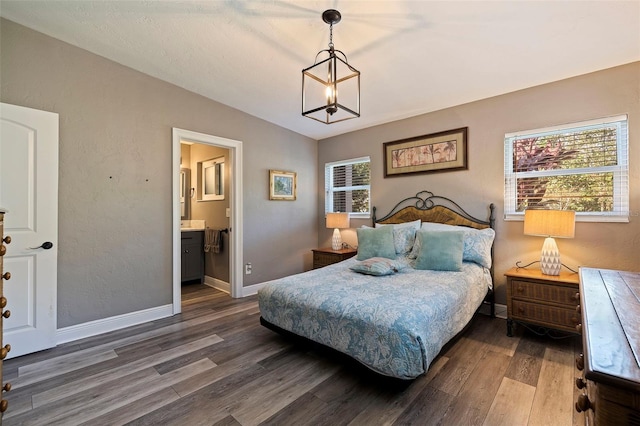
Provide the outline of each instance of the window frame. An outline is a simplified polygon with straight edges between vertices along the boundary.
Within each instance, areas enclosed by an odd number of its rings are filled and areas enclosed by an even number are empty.
[[[543,128],[507,133],[504,138],[504,220],[509,221],[524,221],[524,212],[517,212],[517,188],[516,181],[520,178],[554,176],[563,176],[580,174],[613,173],[613,190],[614,210],[610,212],[576,212],[576,222],[629,222],[629,157],[628,114],[620,115]],[[616,135],[616,146],[617,164],[612,166],[605,166],[580,169],[558,169],[517,173],[513,171],[513,140],[518,139],[531,138],[570,131],[579,132],[615,123],[619,126]]]
[[[371,161],[369,156],[360,157],[325,163],[325,213],[334,212],[333,207],[333,193],[338,192],[343,192],[357,190],[367,190],[369,195],[368,212],[350,212],[350,218],[356,218],[367,219],[371,217],[371,184],[365,185],[358,185],[346,187],[340,187],[339,189],[335,189],[332,184],[333,178],[334,167],[362,163],[368,163],[370,175],[369,178],[369,182],[371,182]]]

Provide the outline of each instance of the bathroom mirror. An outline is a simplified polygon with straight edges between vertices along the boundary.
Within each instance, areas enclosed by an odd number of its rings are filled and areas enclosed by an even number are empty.
[[[224,200],[224,157],[220,157],[215,159],[203,162],[202,163],[202,201],[213,200]]]
[[[190,169],[185,168],[181,168],[180,173],[180,204],[181,220],[190,220],[190,208],[191,190],[190,185],[191,181],[190,174]]]

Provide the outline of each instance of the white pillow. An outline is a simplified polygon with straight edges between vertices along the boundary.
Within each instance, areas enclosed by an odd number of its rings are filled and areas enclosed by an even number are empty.
[[[413,221],[396,224],[385,224],[375,223],[376,228],[387,226],[393,226],[394,243],[396,254],[405,254],[410,252],[414,246],[416,236],[416,232],[420,229],[421,220],[417,220]]]
[[[464,239],[463,260],[476,263],[487,268],[491,268],[491,248],[495,235],[495,231],[489,227],[481,230],[463,226],[456,226],[439,223],[423,222],[420,229],[434,231],[464,231]],[[420,246],[417,240],[414,248],[409,256],[415,258],[419,252]]]

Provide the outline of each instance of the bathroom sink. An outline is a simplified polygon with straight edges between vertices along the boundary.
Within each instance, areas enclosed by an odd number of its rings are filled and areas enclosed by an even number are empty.
[[[182,220],[180,226],[181,224],[181,231],[183,232],[196,231],[204,231],[205,227],[205,220]]]

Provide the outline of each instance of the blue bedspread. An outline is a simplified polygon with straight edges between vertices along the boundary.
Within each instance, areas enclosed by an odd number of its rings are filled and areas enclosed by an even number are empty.
[[[348,269],[357,261],[353,258],[330,266],[268,282],[258,292],[261,316],[267,321],[281,328],[343,352],[380,374],[405,379],[414,378],[424,373],[445,344],[468,324],[492,284],[488,270],[474,263],[464,262],[462,272],[445,272],[418,270],[408,267],[393,275],[378,277],[360,274]]]

